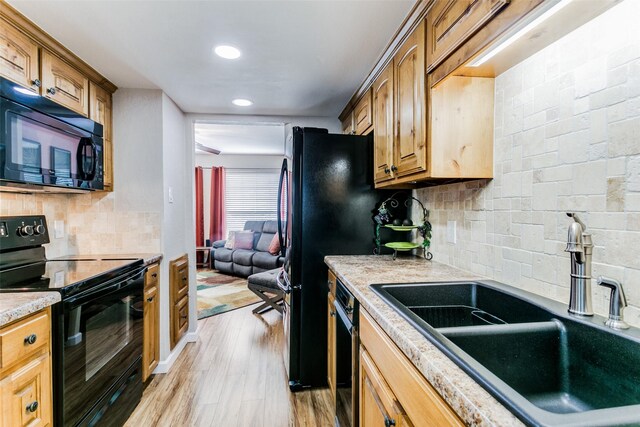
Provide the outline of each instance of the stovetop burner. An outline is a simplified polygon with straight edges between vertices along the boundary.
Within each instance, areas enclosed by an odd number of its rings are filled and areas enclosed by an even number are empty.
[[[0,292],[19,291],[58,291],[67,296],[112,279],[144,265],[142,259],[104,259],[98,260],[79,255],[46,260],[43,244],[49,242],[48,232],[44,216],[28,216],[26,217],[0,217],[0,257]]]

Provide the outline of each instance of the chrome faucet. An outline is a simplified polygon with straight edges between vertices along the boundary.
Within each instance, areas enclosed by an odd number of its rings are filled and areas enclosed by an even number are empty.
[[[600,276],[597,281],[597,284],[611,289],[609,315],[608,319],[605,323],[606,326],[615,329],[628,329],[629,325],[623,320],[623,310],[628,304],[621,283],[615,280]]]
[[[591,262],[593,246],[591,234],[585,232],[586,228],[585,224],[579,219],[575,213],[568,213],[566,214],[574,220],[569,227],[567,245],[565,251],[570,253],[571,257],[571,274],[569,312],[573,314],[584,316],[593,316],[591,288]]]

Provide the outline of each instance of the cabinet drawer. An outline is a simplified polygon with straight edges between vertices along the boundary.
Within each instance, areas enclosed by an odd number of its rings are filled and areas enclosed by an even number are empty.
[[[145,288],[149,288],[158,285],[159,277],[159,264],[154,264],[150,266],[149,266],[145,275]]]
[[[331,295],[335,296],[336,290],[336,277],[333,271],[329,270],[328,273],[328,283],[327,281],[328,286],[328,290]]]
[[[372,91],[368,90],[363,97],[358,103],[354,111],[355,131],[357,135],[361,135],[365,134],[369,130],[372,125]]]
[[[507,4],[510,0],[443,0],[437,2],[427,16],[427,72],[431,71],[488,22]]]
[[[4,369],[10,366],[16,362],[35,353],[44,346],[48,345],[50,333],[50,319],[47,312],[40,312],[16,323],[8,326],[0,330],[0,369]]]
[[[361,344],[366,350],[384,378],[387,382],[410,420],[414,422],[415,426],[462,426],[463,424],[454,412],[442,398],[386,334],[365,311],[360,310],[360,336]]]
[[[170,279],[171,291],[173,295],[173,300],[177,301],[187,295],[188,291],[189,278],[188,265],[188,257],[184,255],[170,262],[170,271],[171,277]]]
[[[2,410],[1,415],[2,425],[15,427],[22,426],[51,426],[52,405],[51,392],[51,357],[47,354],[26,363],[21,368],[4,378],[0,382],[0,395]]]

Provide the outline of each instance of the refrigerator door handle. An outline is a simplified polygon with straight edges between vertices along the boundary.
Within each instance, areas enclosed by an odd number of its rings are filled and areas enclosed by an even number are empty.
[[[280,245],[281,256],[286,257],[286,237],[284,233],[282,225],[283,209],[282,201],[283,195],[283,188],[288,192],[288,177],[287,162],[286,158],[285,158],[281,167],[278,189],[277,208],[277,219],[278,233]],[[288,199],[287,202],[287,206],[283,208],[288,209]]]

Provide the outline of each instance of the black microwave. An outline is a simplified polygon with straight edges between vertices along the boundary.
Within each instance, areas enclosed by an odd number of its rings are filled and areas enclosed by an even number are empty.
[[[0,186],[10,191],[73,191],[78,192],[103,189],[103,126],[79,114],[4,78],[0,78]]]

